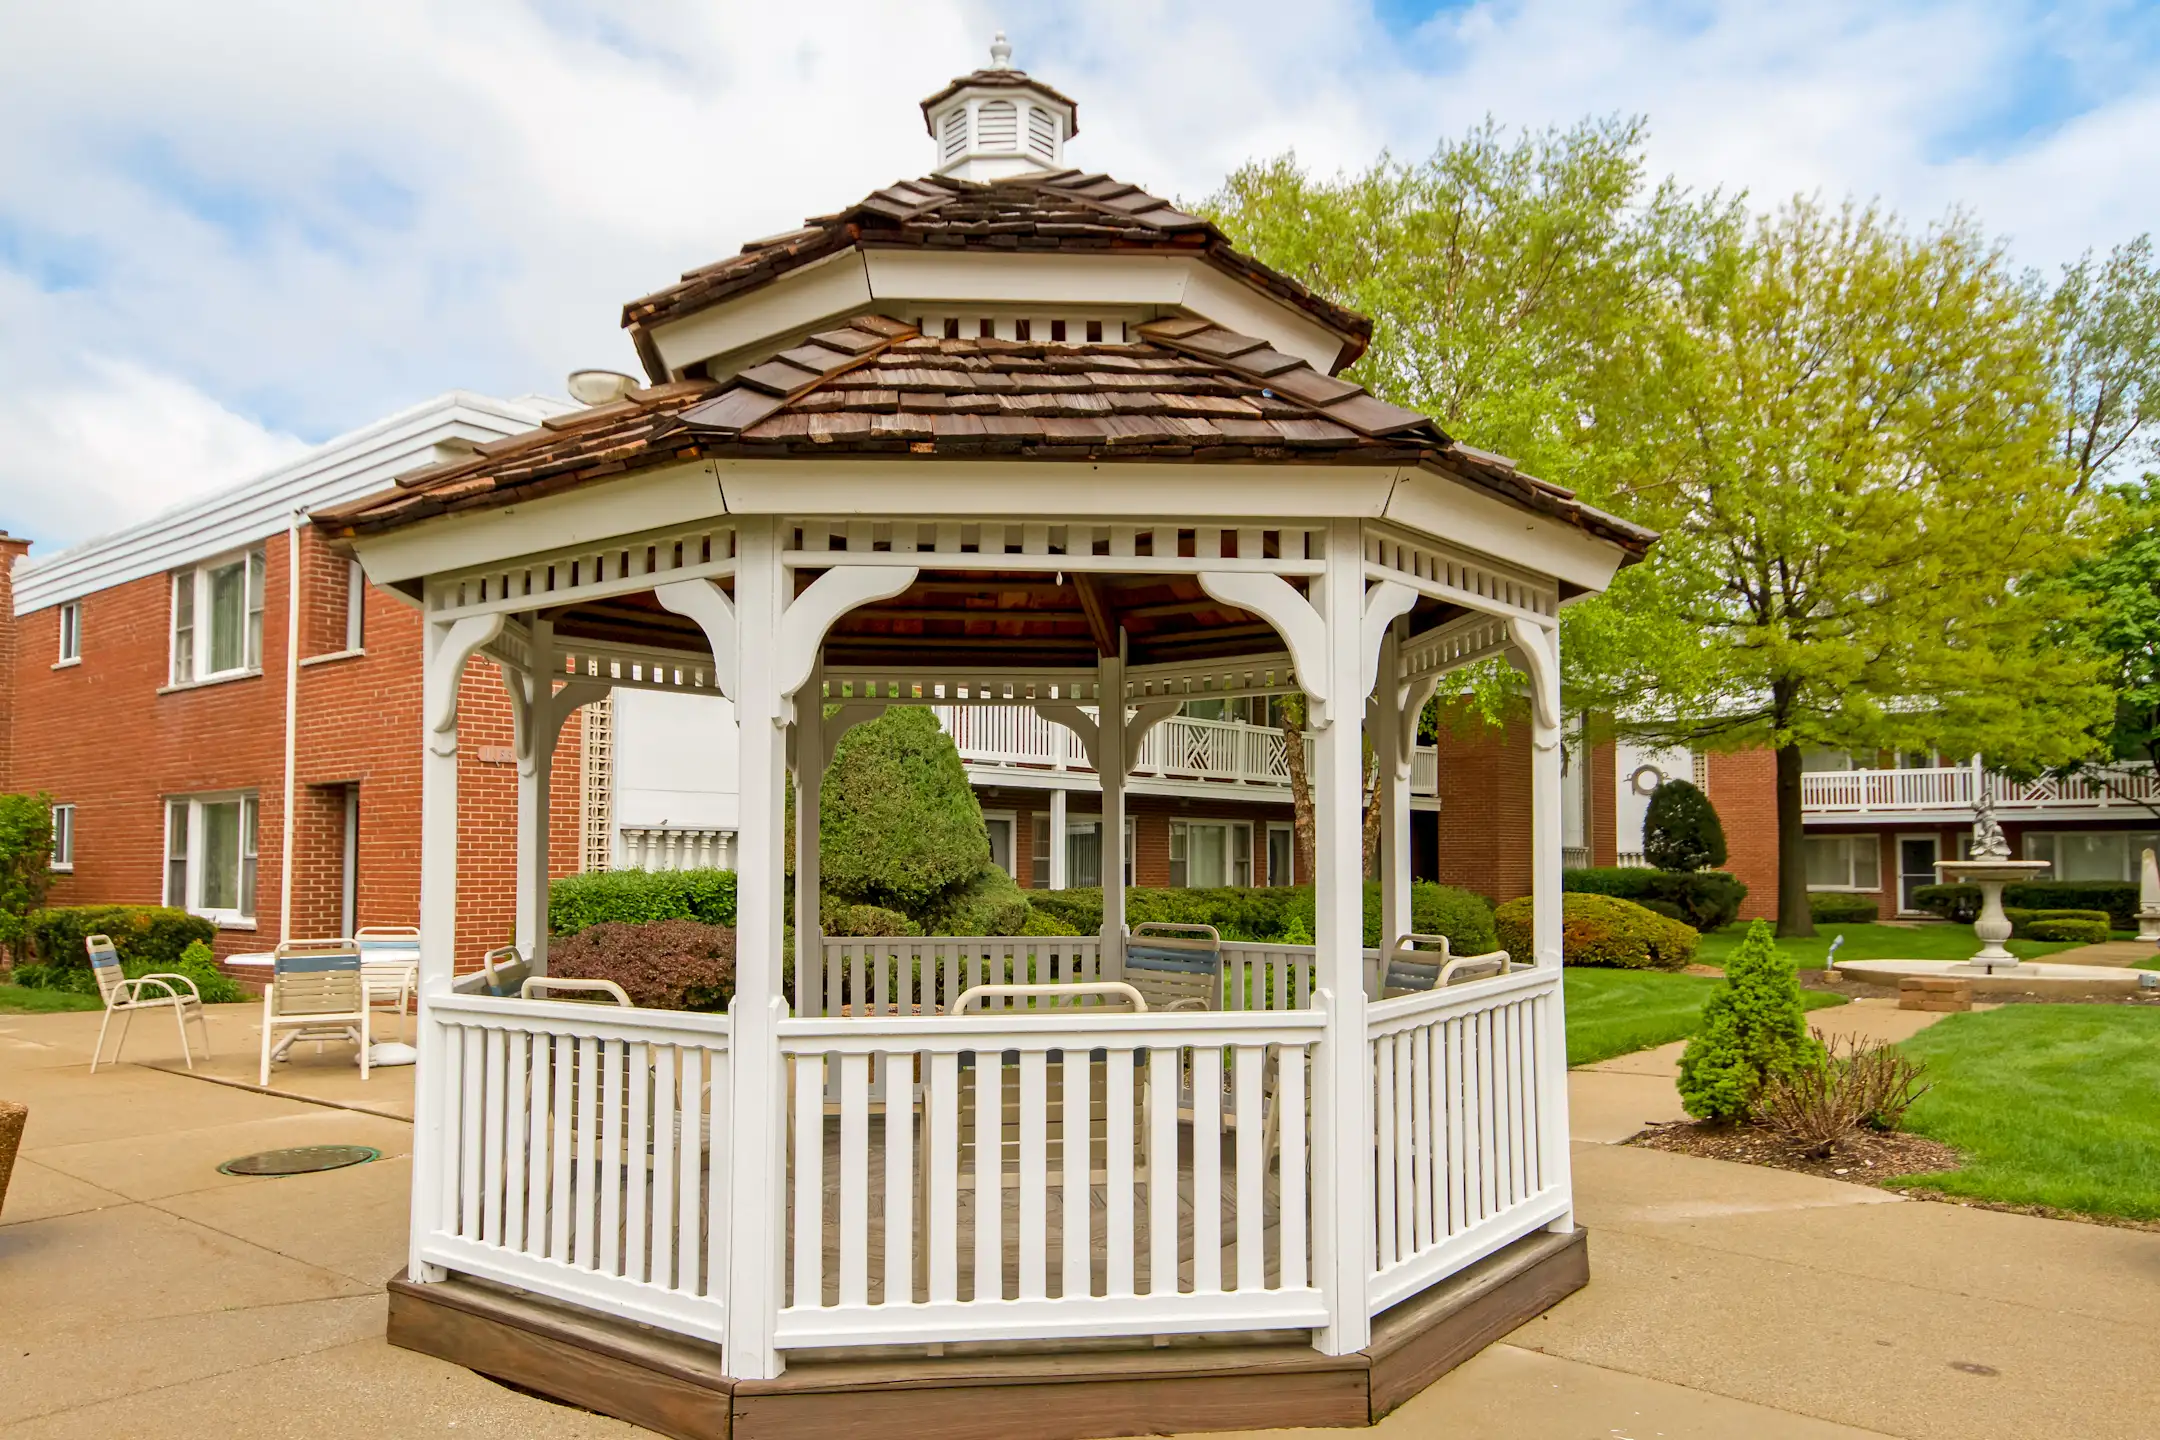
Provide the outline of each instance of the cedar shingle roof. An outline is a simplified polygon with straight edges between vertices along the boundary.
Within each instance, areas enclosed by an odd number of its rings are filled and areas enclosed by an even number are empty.
[[[324,531],[345,536],[376,533],[438,514],[515,503],[661,464],[720,457],[811,458],[894,453],[947,459],[989,456],[1092,461],[1134,459],[1216,462],[1417,464],[1445,473],[1641,553],[1651,534],[1577,503],[1570,492],[1520,473],[1509,460],[1454,443],[1429,417],[1389,404],[1255,340],[1192,318],[1142,324],[1138,344],[1057,344],[926,337],[900,321],[868,314],[780,353],[724,382],[686,380],[632,392],[622,400],[549,419],[540,429],[480,446],[474,455],[400,476],[393,488],[314,516]]]
[[[1069,171],[983,183],[936,176],[896,183],[835,214],[811,219],[798,229],[748,243],[737,256],[685,273],[679,283],[626,304],[622,317],[650,377],[658,383],[668,376],[649,334],[653,328],[732,296],[760,287],[797,268],[853,247],[961,249],[998,253],[1167,251],[1195,256],[1314,317],[1344,339],[1333,370],[1352,364],[1370,343],[1371,321],[1237,251],[1213,224],[1107,175]]]

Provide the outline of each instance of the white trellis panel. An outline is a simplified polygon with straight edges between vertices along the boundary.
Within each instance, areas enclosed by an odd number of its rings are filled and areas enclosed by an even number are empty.
[[[1402,680],[1409,681],[1442,675],[1504,652],[1510,641],[1506,618],[1476,613],[1419,634],[1404,643],[1401,650]]]
[[[1308,1077],[1323,1014],[1125,1014],[1067,1009],[1055,1012],[781,1022],[780,1047],[789,1082],[792,1206],[786,1243],[789,1290],[775,1333],[782,1347],[1181,1333],[1313,1327],[1326,1317],[1310,1264]],[[876,1071],[909,1083],[873,1087]]]
[[[1244,570],[1285,575],[1318,575],[1324,568],[1325,527],[1245,526],[1174,521],[1105,524],[1090,521],[851,519],[793,519],[782,522],[785,565],[811,568],[858,563],[890,563],[893,555],[907,555],[926,568],[1155,573]]]
[[[1374,1314],[1570,1212],[1561,1147],[1568,1142],[1554,1118],[1563,1113],[1564,1097],[1549,1092],[1563,1071],[1547,1062],[1560,977],[1557,966],[1520,970],[1511,975],[1376,1003],[1367,1012],[1373,1079],[1373,1149],[1375,1169],[1375,1266],[1369,1306]]]
[[[419,1249],[428,1262],[670,1330],[724,1342],[726,1136],[711,1121],[727,1112],[729,1079],[727,1019],[716,1015],[440,994],[428,997],[424,1022],[438,1031],[430,1051],[444,1067],[439,1191],[416,1217]]]
[[[1558,589],[1550,579],[1518,571],[1490,559],[1454,549],[1437,540],[1395,527],[1367,522],[1362,535],[1367,578],[1397,580],[1437,598],[1488,613],[1515,615],[1548,622],[1558,613]]]
[[[431,578],[428,587],[428,607],[433,618],[445,620],[492,613],[522,612],[649,590],[662,583],[732,574],[735,568],[735,530],[731,524],[709,524],[611,540],[607,543],[530,556]]]

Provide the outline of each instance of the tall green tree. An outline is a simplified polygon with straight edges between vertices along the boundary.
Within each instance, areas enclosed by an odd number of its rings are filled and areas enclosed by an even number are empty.
[[[2145,235],[2115,248],[2103,263],[2088,254],[2066,269],[2050,304],[2056,323],[2055,367],[2062,406],[2061,450],[2082,491],[2114,473],[2135,473],[2160,464],[2160,268],[2155,265],[2151,236]]]
[[[1916,235],[1873,208],[1797,200],[1726,240],[1674,298],[1658,382],[1671,428],[1635,453],[1642,470],[1613,493],[1630,515],[1665,531],[1651,564],[1632,570],[1570,634],[1579,696],[1620,712],[1636,733],[1668,743],[1775,751],[1780,869],[1779,935],[1811,934],[1801,828],[1801,755],[1806,748],[1982,750],[2013,767],[2061,764],[2092,748],[2088,732],[2109,704],[2094,657],[2053,638],[2085,603],[2062,587],[2029,582],[2077,553],[2083,521],[2076,470],[2060,460],[2046,305],[1962,216]]]
[[[2160,474],[2147,473],[2137,485],[2119,487],[2103,498],[2113,538],[2096,554],[2067,571],[2067,588],[2088,604],[2081,623],[2065,636],[2066,643],[2083,644],[2096,658],[2114,701],[2095,732],[2100,759],[2142,761],[2160,768]],[[2089,782],[2160,817],[2160,804],[2146,798],[2139,787],[2122,784],[2119,772],[2100,766],[2079,767]]]

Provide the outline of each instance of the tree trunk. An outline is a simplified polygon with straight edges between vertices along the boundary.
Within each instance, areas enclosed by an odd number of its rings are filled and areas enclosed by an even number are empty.
[[[1802,800],[1802,755],[1798,744],[1788,743],[1775,751],[1776,769],[1775,787],[1777,818],[1778,897],[1776,935],[1781,938],[1814,936],[1805,864]]]
[[[1314,803],[1304,744],[1304,724],[1306,713],[1304,697],[1300,694],[1282,696],[1279,703],[1279,722],[1286,746],[1286,761],[1293,804],[1293,858],[1294,878],[1298,883],[1312,884],[1316,866],[1316,839]]]
[[[1382,824],[1382,806],[1380,802],[1380,768],[1378,751],[1368,741],[1364,748],[1365,771],[1362,789],[1362,824],[1363,874],[1367,880],[1379,879],[1380,847]]]

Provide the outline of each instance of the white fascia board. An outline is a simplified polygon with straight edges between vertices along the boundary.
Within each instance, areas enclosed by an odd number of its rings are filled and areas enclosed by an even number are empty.
[[[650,331],[650,339],[672,379],[691,364],[745,350],[762,342],[792,341],[808,329],[875,308],[861,250],[852,248],[808,264],[742,296],[718,302]]]
[[[1256,336],[1328,373],[1342,349],[1343,338],[1306,315],[1192,257],[1160,254],[994,254],[872,247],[850,249],[813,263],[762,287],[651,330],[650,337],[671,377],[698,362],[714,362],[715,378],[725,378],[735,359],[761,359],[813,330],[870,310],[907,321],[924,308],[939,312],[1029,306],[1110,310],[1144,319],[1170,312],[1192,313],[1236,332]]]
[[[435,447],[447,442],[483,443],[532,429],[547,417],[576,407],[544,397],[522,397],[516,402],[455,390],[319,445],[291,462],[223,490],[193,499],[132,526],[43,557],[26,557],[14,567],[14,613],[21,615],[229,551],[284,530],[293,512],[333,505],[386,488],[394,476],[441,459]]]
[[[1511,563],[1533,573],[1549,576],[1591,591],[1604,591],[1626,555],[1621,547],[1588,534],[1560,520],[1511,505],[1463,483],[1414,468],[1405,468],[1382,512],[1388,520]]]
[[[907,514],[930,518],[1090,518],[1103,520],[1220,519],[1225,523],[1381,517],[1398,470],[1382,465],[1354,466],[997,460],[939,462],[869,458],[826,462],[715,461],[726,504],[733,513],[820,516]]]
[[[381,586],[526,556],[612,540],[664,527],[690,524],[726,513],[710,461],[666,466],[530,501],[439,516],[383,535],[358,537],[351,543],[371,582]]]

